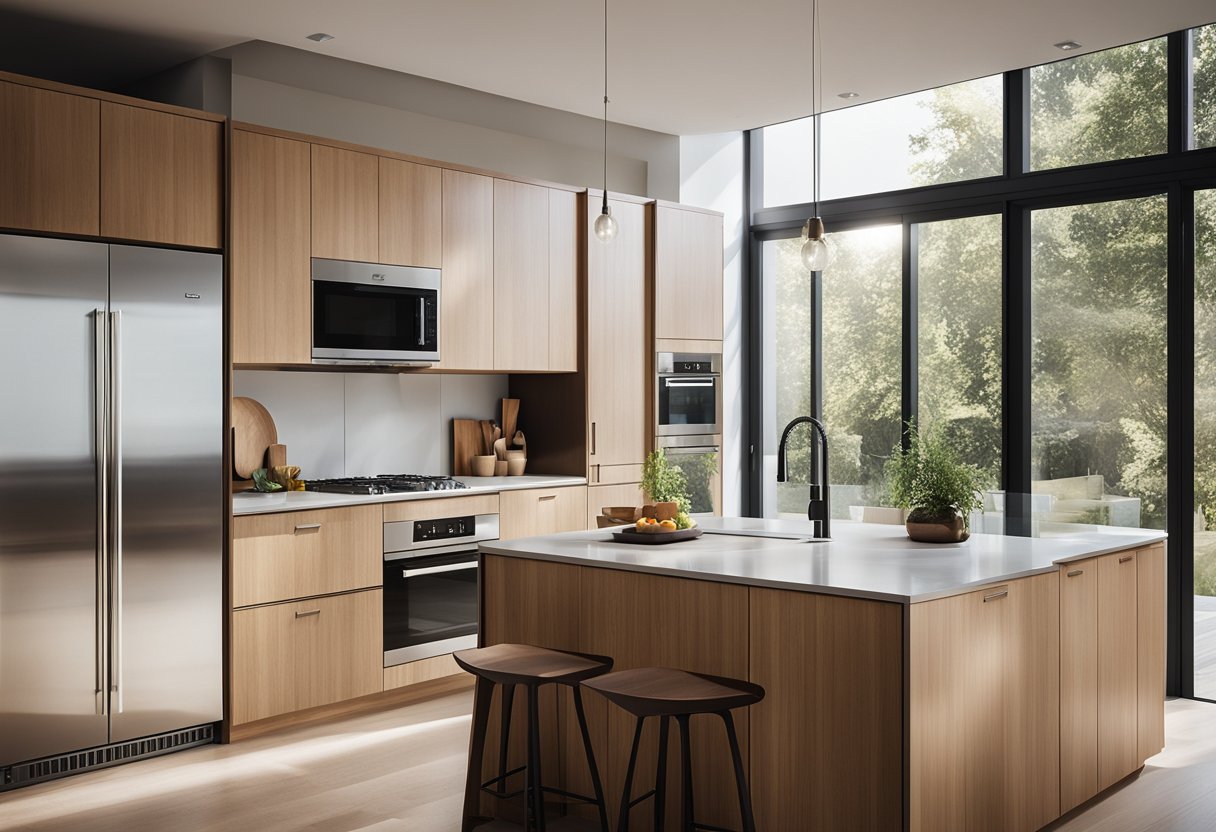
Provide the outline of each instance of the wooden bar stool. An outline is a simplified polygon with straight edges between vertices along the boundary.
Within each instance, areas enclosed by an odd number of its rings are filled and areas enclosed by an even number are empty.
[[[744,832],[755,832],[755,824],[736,732],[730,711],[735,708],[747,707],[762,700],[766,692],[761,686],[745,681],[693,673],[671,668],[654,667],[620,671],[596,677],[583,683],[637,718],[620,804],[617,832],[627,832],[630,812],[635,805],[654,797],[654,829],[662,829],[664,824],[666,763],[669,723],[674,717],[680,730],[681,774],[681,832],[700,830],[730,831],[723,828],[695,822],[694,811],[689,724],[690,716],[698,714],[716,714],[723,720],[731,753]],[[659,745],[655,788],[635,799],[631,798],[634,775],[644,723],[647,717],[659,717]]]
[[[453,653],[454,659],[461,668],[477,677],[462,825],[462,832],[469,832],[479,823],[491,819],[478,816],[481,791],[502,800],[524,795],[526,830],[545,831],[544,794],[549,793],[560,795],[568,800],[597,805],[602,832],[608,832],[607,812],[602,787],[592,749],[579,686],[581,681],[611,671],[613,660],[609,657],[560,651],[520,644],[500,644]],[[540,688],[548,684],[566,685],[572,689],[576,713],[595,794],[589,797],[542,785],[538,697]],[[507,772],[509,733],[514,692],[517,685],[526,687],[528,708],[526,764]],[[501,736],[498,775],[482,783],[481,774],[494,685],[502,685]],[[505,781],[522,771],[525,776],[524,788],[508,793]]]

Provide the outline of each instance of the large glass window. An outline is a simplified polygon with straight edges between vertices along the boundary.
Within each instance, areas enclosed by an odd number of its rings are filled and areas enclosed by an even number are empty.
[[[999,483],[1002,441],[1002,217],[997,214],[919,224],[914,227],[914,253],[917,282],[917,333],[918,419],[922,430],[940,430],[963,461],[990,471]]]
[[[762,144],[761,198],[763,206],[777,206],[813,202],[813,169],[814,123],[812,118],[808,117],[769,126],[757,131],[760,135]]]
[[[765,311],[765,331],[775,333],[765,344],[765,414],[772,414],[766,432],[766,453],[770,466],[774,463],[778,440],[783,427],[797,416],[811,415],[812,351],[812,276],[800,259],[801,239],[768,240],[763,247],[763,271],[766,294]],[[765,515],[770,516],[804,517],[809,493],[806,485],[811,467],[809,430],[799,430],[791,435],[788,450],[788,467],[792,481],[780,484],[775,483],[775,468],[766,472]]]
[[[1216,24],[1192,30],[1191,37],[1192,111],[1191,148],[1204,148],[1216,146]]]
[[[835,111],[822,115],[821,198],[829,199],[1000,175],[1003,169],[1002,140],[1003,85],[1001,76],[993,76]]]
[[[1149,197],[1034,211],[1031,222],[1031,317],[1032,335],[1031,420],[1032,490],[1047,502],[1039,519],[1049,522],[1164,528],[1166,504],[1166,333],[1167,289],[1166,197]]]
[[[1030,71],[1030,170],[1038,170],[1159,154],[1167,151],[1167,45],[1164,37],[1034,67]]]
[[[1195,194],[1195,391],[1195,466],[1194,485],[1195,491],[1194,574],[1194,694],[1201,697],[1216,699],[1216,190],[1204,190]]]

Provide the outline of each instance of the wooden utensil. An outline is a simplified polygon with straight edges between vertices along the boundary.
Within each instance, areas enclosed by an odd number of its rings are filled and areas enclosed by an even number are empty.
[[[479,455],[489,455],[493,454],[493,447],[496,437],[495,432],[496,426],[492,420],[481,420],[479,423],[481,429],[482,445],[479,451]]]
[[[267,449],[278,442],[277,430],[272,417],[266,408],[255,400],[245,397],[233,397],[231,411],[233,430],[233,465],[236,476],[241,479],[250,479],[254,470],[264,467]]]
[[[514,440],[517,428],[520,400],[518,399],[503,398],[501,401],[501,424],[503,431],[503,436],[507,438],[509,442]]]
[[[517,430],[513,437],[512,442],[514,447],[525,451],[526,456],[526,439],[523,432]]]
[[[494,454],[497,460],[506,461],[507,440],[504,438],[500,438],[495,441],[493,449]]]
[[[452,419],[452,455],[451,460],[452,472],[454,476],[471,475],[471,458],[479,453],[482,441],[482,433],[478,420],[470,419]]]

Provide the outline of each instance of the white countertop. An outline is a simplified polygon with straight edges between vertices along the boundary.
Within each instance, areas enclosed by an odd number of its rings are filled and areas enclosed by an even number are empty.
[[[960,594],[1018,578],[1053,571],[1057,564],[1162,541],[1167,534],[1154,530],[1088,526],[1069,536],[1033,538],[976,534],[962,544],[927,544],[910,541],[903,526],[833,521],[831,541],[808,542],[705,533],[700,539],[663,545],[633,545],[614,542],[609,529],[485,543],[480,548],[485,553],[742,584],[911,603]],[[699,517],[704,529],[759,530],[810,536],[810,523],[801,521]]]
[[[413,500],[445,498],[523,489],[586,485],[586,478],[566,476],[524,475],[511,477],[477,477],[461,476],[456,478],[470,487],[466,489],[424,492],[396,493],[381,495],[355,495],[305,491],[271,494],[243,492],[233,495],[233,516],[254,514],[286,512]]]

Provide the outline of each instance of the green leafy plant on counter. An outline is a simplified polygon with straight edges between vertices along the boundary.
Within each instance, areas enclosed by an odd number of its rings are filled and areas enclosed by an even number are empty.
[[[896,506],[910,510],[909,522],[935,522],[948,521],[958,513],[962,515],[964,526],[968,526],[971,512],[982,507],[981,490],[991,481],[988,473],[973,465],[961,463],[956,453],[945,441],[938,430],[922,435],[913,420],[907,423],[908,446],[907,451],[896,445],[885,467],[892,499]]]
[[[270,478],[270,474],[266,468],[259,468],[252,472],[255,490],[265,493],[274,493],[282,490],[283,486]]]
[[[641,486],[648,500],[653,503],[666,502],[678,503],[679,511],[675,522],[680,529],[690,528],[692,523],[689,513],[691,509],[691,503],[688,493],[687,478],[683,470],[670,464],[663,449],[659,448],[647,455],[643,468]]]

